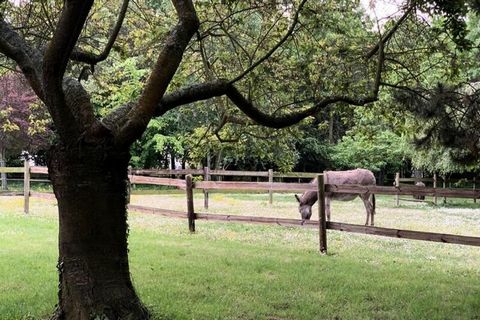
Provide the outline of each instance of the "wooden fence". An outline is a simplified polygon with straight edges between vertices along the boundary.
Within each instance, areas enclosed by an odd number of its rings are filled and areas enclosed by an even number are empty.
[[[223,170],[212,170],[207,167],[200,169],[136,169],[129,167],[129,180],[132,185],[139,184],[161,185],[165,186],[178,187],[184,189],[177,181],[179,179],[161,178],[167,176],[185,176],[187,175],[202,176],[204,181],[211,181],[213,176],[222,177],[246,177],[267,178],[269,183],[273,183],[275,179],[295,178],[298,179],[313,179],[317,173],[299,172],[292,172],[286,173],[276,172],[272,169],[265,171],[245,171]],[[29,173],[32,174],[48,174],[48,168],[33,166]],[[5,168],[0,168],[0,172],[11,173],[24,173],[25,168]],[[208,210],[209,204],[209,189],[217,189],[215,188],[203,188],[204,198],[204,208]],[[269,193],[269,203],[273,204],[273,195],[274,191],[278,192],[282,190],[267,189],[265,191]],[[42,179],[30,179],[27,181],[36,182],[48,182],[48,180]],[[24,181],[24,179],[12,179]]]
[[[411,185],[411,183],[421,182],[432,183],[433,188],[437,188],[441,181],[443,189],[447,188],[452,189],[451,187],[452,183],[461,181],[472,184],[472,190],[475,191],[476,189],[476,177],[470,180],[466,179],[449,179],[445,177],[442,178],[437,176],[435,172],[432,178],[401,178],[400,173],[396,173],[394,185],[395,187],[399,187],[407,185]],[[398,194],[395,198],[396,200],[396,205],[398,206],[400,201],[410,201],[421,202],[426,200],[408,199],[400,198]],[[433,199],[433,203],[436,205],[438,201],[438,196],[434,195]],[[443,202],[446,203],[448,196],[443,196]],[[475,203],[477,202],[477,198],[473,196],[473,202]],[[464,188],[460,190],[465,190]]]
[[[414,186],[386,187],[381,186],[343,185],[324,184],[322,175],[318,175],[318,184],[280,183],[272,183],[224,182],[197,182],[191,187],[197,189],[238,190],[266,190],[270,188],[277,191],[318,191],[319,206],[318,207],[319,221],[309,221],[304,224],[300,219],[285,219],[258,217],[245,217],[231,216],[212,218],[216,215],[195,214],[193,210],[187,213],[188,219],[203,219],[208,218],[218,220],[235,221],[303,226],[315,226],[319,228],[320,251],[324,253],[327,251],[327,229],[400,238],[480,246],[480,237],[473,237],[457,235],[425,232],[349,224],[336,222],[327,222],[325,216],[325,193],[352,193],[359,194],[368,193],[388,195],[421,195],[439,197],[443,196],[461,198],[480,198],[480,190],[445,189],[429,188]]]
[[[246,177],[267,178],[269,183],[273,183],[275,178],[278,179],[290,178],[303,179],[313,179],[318,173],[300,172],[290,172],[288,173],[276,172],[272,169],[265,171],[247,171],[225,170],[213,170],[208,167],[204,167],[203,169],[137,169],[129,168],[129,175],[133,177],[134,175],[143,176],[151,176],[155,177],[168,176],[183,176],[190,175],[203,177],[203,181],[211,181],[213,176],[222,177]],[[204,200],[204,208],[208,210],[209,204],[209,190],[214,188],[203,188]],[[275,190],[271,189],[266,190],[269,194],[269,203],[273,205],[273,194]],[[131,179],[132,184],[138,183]]]
[[[187,218],[190,232],[195,232],[195,220],[207,220],[278,225],[318,228],[319,234],[320,252],[327,253],[327,229],[333,230],[408,239],[432,241],[476,246],[480,246],[480,237],[476,237],[406,230],[368,226],[326,221],[325,212],[325,193],[351,193],[360,194],[367,193],[400,196],[401,195],[418,195],[438,197],[473,198],[480,198],[480,190],[470,189],[432,188],[403,185],[393,187],[353,185],[342,185],[324,184],[323,175],[318,174],[317,184],[303,183],[255,182],[237,182],[209,181],[193,182],[192,175],[187,175],[185,180],[166,178],[130,176],[131,182],[172,186],[186,190],[187,213],[143,206],[129,205],[129,209],[166,216],[180,218]],[[286,192],[301,191],[313,191],[318,193],[319,204],[318,209],[318,221],[303,221],[299,219],[291,219],[248,216],[196,213],[193,203],[193,193],[195,189],[202,190],[235,190],[258,191],[282,191]],[[55,198],[52,194],[30,192],[29,185],[30,173],[48,174],[45,168],[29,167],[27,162],[23,169],[25,180],[24,196],[25,200],[25,212],[28,213],[29,196],[48,198]],[[19,168],[7,168],[12,172],[21,172]]]

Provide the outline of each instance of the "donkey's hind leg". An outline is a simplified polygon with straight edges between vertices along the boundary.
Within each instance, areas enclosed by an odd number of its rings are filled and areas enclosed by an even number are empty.
[[[370,201],[370,194],[362,194],[360,196],[364,204],[366,211],[366,220],[365,225],[368,226],[370,219],[370,225],[372,225],[372,227],[374,222],[373,217],[373,206],[371,202]]]
[[[331,200],[330,197],[326,196],[325,199],[325,203],[326,215],[327,221],[332,221],[330,220],[331,216],[331,211],[330,211],[331,209],[330,204]]]

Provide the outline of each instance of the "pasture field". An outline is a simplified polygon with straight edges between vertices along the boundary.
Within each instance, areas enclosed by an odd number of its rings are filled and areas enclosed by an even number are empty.
[[[329,253],[326,257],[318,254],[318,231],[314,229],[260,225],[198,221],[196,234],[189,234],[186,220],[167,218],[141,213],[131,212],[129,217],[130,233],[129,239],[132,277],[139,294],[156,319],[263,319],[267,320],[310,319],[480,319],[480,248],[328,231]],[[47,319],[56,302],[57,276],[55,267],[57,256],[57,226],[56,207],[53,201],[31,198],[31,215],[23,215],[23,197],[0,197],[0,319]],[[407,203],[395,208],[393,197],[377,197],[376,226],[480,236],[480,205],[474,205],[471,200],[460,200],[436,207],[425,204]],[[292,194],[274,195],[274,204],[269,206],[266,194],[239,194],[211,193],[209,212],[295,218],[299,217]],[[132,195],[133,204],[180,210],[186,210],[185,195],[180,192],[160,195]],[[352,202],[332,202],[332,221],[364,224],[365,214],[362,202],[357,200]],[[202,193],[195,192],[195,211],[204,212]]]

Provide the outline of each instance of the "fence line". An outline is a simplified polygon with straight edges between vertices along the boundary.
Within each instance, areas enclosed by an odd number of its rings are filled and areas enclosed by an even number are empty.
[[[219,182],[197,182],[191,187],[199,189],[206,188],[222,190],[253,190],[273,188],[273,190],[309,190],[318,192],[319,206],[319,220],[315,222],[312,221],[307,223],[308,226],[317,225],[319,229],[319,233],[320,253],[327,253],[327,229],[342,231],[407,239],[480,246],[480,237],[475,237],[449,234],[426,232],[358,225],[335,222],[326,222],[325,215],[325,192],[338,193],[347,193],[362,194],[367,193],[389,195],[430,195],[436,197],[447,196],[461,198],[478,198],[480,194],[479,190],[444,189],[430,188],[415,186],[386,187],[382,186],[344,185],[323,184],[323,175],[318,175],[317,179],[318,185],[309,184],[261,183]],[[254,223],[259,223],[280,224],[278,219],[274,218],[256,217],[251,217],[225,216],[216,220],[239,221]],[[288,225],[303,225],[302,220],[289,220]],[[189,212],[189,216],[195,213]],[[196,214],[197,220],[200,215]]]
[[[203,169],[139,169],[129,168],[129,176],[151,176],[155,177],[164,176],[184,176],[188,175],[197,176],[202,176],[204,182],[211,181],[211,176],[226,177],[224,176],[247,177],[267,178],[271,184],[275,178],[280,179],[286,178],[309,179],[313,178],[319,173],[297,172],[287,172],[289,173],[276,172],[272,169],[265,171],[248,171],[226,170],[213,170],[208,167],[204,167]],[[208,210],[209,204],[209,188],[203,188],[204,200],[204,208]],[[277,191],[279,190],[267,189],[261,189],[269,192],[269,203],[273,204],[273,191]],[[144,182],[135,182],[131,180],[131,184],[140,183]]]
[[[410,185],[401,183],[404,182],[410,182],[408,183],[415,182],[413,183],[420,182],[432,182],[434,188],[438,188],[437,187],[438,182],[442,182],[443,189],[447,189],[447,183],[448,185],[448,189],[452,189],[451,184],[455,182],[460,182],[460,181],[468,183],[471,182],[472,184],[472,189],[474,192],[477,190],[476,185],[477,180],[475,176],[471,179],[449,179],[445,177],[438,177],[435,172],[432,178],[423,178],[425,177],[419,178],[414,177],[412,178],[400,178],[400,174],[397,171],[394,186],[399,187],[406,185]],[[398,207],[400,200],[407,201],[415,201],[411,199],[400,199],[398,195],[396,197],[396,203]],[[446,204],[448,195],[444,195],[443,198],[443,202]],[[437,195],[434,195],[434,204],[437,204]],[[476,203],[478,197],[473,197],[473,202]],[[467,198],[472,198],[471,196]],[[421,201],[423,200],[416,200]]]
[[[336,222],[328,222],[327,220],[325,229],[332,230],[389,237],[405,239],[429,241],[463,245],[480,246],[480,237],[475,237],[467,236],[416,231],[388,228],[368,226]],[[297,219],[235,215],[198,213],[195,213],[195,220],[220,221],[259,224],[275,225],[293,227],[318,228],[320,222],[316,220],[301,221],[301,219]],[[179,211],[128,204],[129,210],[145,213],[153,214],[173,218],[188,218],[188,213]],[[32,193],[30,196],[48,199],[55,199],[54,195],[50,193]]]
[[[289,172],[285,173],[279,172],[274,172],[271,168],[267,171],[248,171],[226,170],[213,170],[209,168],[209,176],[226,176],[249,177],[263,177],[268,178],[270,174],[269,172],[271,171],[274,178],[304,178],[306,179],[313,178],[319,173],[299,172]],[[168,175],[198,175],[205,176],[205,168],[203,169],[132,169],[132,174],[141,175],[163,176]]]
[[[335,222],[327,222],[325,218],[325,193],[350,193],[361,194],[366,193],[390,195],[432,195],[436,197],[445,196],[463,198],[480,198],[480,190],[448,189],[427,188],[415,186],[398,186],[392,187],[352,185],[336,185],[324,184],[323,175],[319,174],[317,178],[317,184],[303,183],[249,182],[229,182],[207,181],[193,183],[191,175],[187,175],[186,180],[128,175],[133,183],[144,183],[173,186],[185,189],[187,196],[187,213],[169,210],[132,205],[128,205],[129,209],[172,217],[188,218],[190,231],[195,233],[195,220],[201,219],[205,220],[228,221],[269,224],[308,227],[319,227],[320,252],[327,253],[327,229],[366,234],[370,234],[390,237],[480,246],[480,237],[476,237],[386,228],[350,224]],[[218,190],[285,191],[318,191],[319,207],[319,221],[304,221],[297,219],[291,219],[245,216],[196,213],[193,204],[193,189],[209,190],[214,189]],[[46,173],[46,170],[28,166],[28,162],[25,162],[24,172],[25,184],[24,194],[25,200],[25,213],[28,213],[28,207],[29,197],[54,198],[53,194],[32,192],[29,188],[30,173]]]

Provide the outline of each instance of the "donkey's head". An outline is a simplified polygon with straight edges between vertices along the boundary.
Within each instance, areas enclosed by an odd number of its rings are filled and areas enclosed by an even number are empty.
[[[303,199],[296,194],[295,193],[295,198],[296,198],[299,204],[299,210],[302,220],[308,220],[311,218],[312,212],[312,205],[306,204],[301,200]]]

